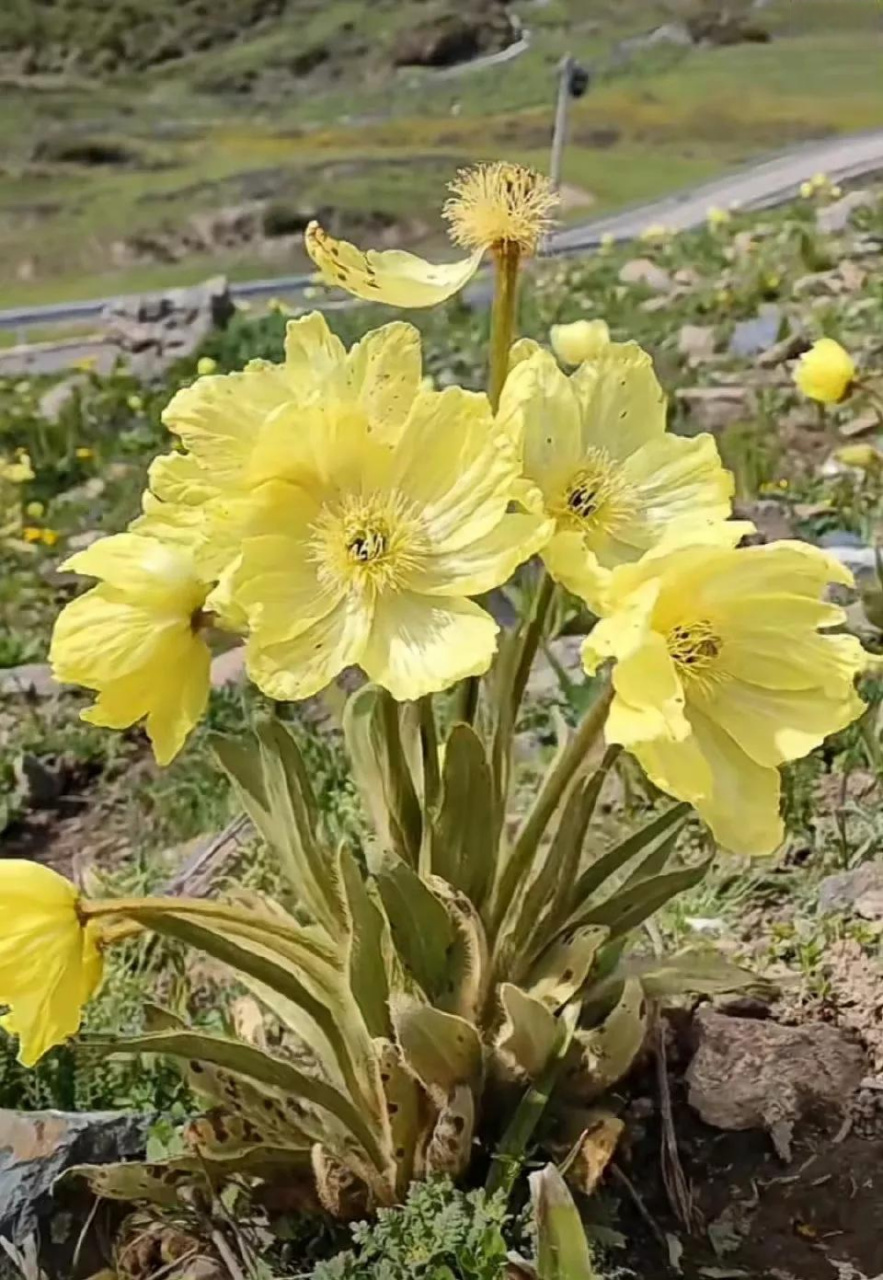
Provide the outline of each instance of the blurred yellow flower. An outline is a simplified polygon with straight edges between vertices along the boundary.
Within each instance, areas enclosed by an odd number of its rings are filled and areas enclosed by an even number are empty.
[[[103,967],[96,926],[82,922],[78,910],[79,896],[74,886],[47,867],[21,859],[0,859],[0,901],[4,907],[0,924],[0,1003],[10,1009],[0,1020],[0,1026],[20,1039],[19,1058],[24,1065],[31,1066],[52,1047],[62,1043],[79,1029],[83,1008],[100,984]]]
[[[130,394],[127,398],[126,402],[128,408],[137,413],[142,411],[144,407],[144,402],[141,396],[136,394]]]
[[[715,206],[711,206],[706,213],[706,220],[710,229],[714,230],[722,227],[731,221],[731,214],[725,209]]]
[[[841,447],[835,451],[834,457],[843,465],[871,472],[879,472],[883,463],[883,453],[872,445],[859,443]]]
[[[794,381],[804,395],[821,403],[839,403],[849,394],[856,375],[856,365],[849,353],[837,342],[830,338],[822,338],[814,343],[799,361],[794,372]]]
[[[95,371],[97,367],[97,357],[93,356],[86,356],[78,359],[72,363],[72,367],[81,372],[89,373]]]
[[[504,388],[498,419],[522,450],[524,475],[529,486],[526,500],[554,521],[555,534],[541,552],[550,573],[568,589],[592,602],[608,569],[639,558],[663,539],[682,535],[685,530],[720,526],[720,536],[726,540],[740,537],[747,527],[723,525],[730,514],[734,480],[722,467],[713,438],[707,434],[689,438],[666,433],[666,403],[649,356],[634,343],[610,344],[568,378],[548,352],[538,350],[513,366]]]
[[[88,447],[82,446],[75,449],[75,455],[77,459],[85,461],[94,458],[94,451]]]
[[[450,187],[451,195],[443,210],[454,243],[470,251],[468,258],[441,266],[400,250],[362,252],[350,243],[332,238],[315,220],[306,227],[306,249],[327,284],[342,288],[362,299],[404,307],[432,307],[462,289],[475,274],[486,251],[510,251],[519,256],[532,256],[549,227],[558,198],[547,178],[518,164],[497,162],[462,170]]]
[[[208,376],[214,374],[218,369],[217,361],[213,358],[209,356],[204,356],[199,358],[197,365],[197,374],[200,376]]]
[[[45,507],[43,503],[38,501],[32,501],[27,504],[25,508],[25,514],[32,519],[40,519],[45,513]]]
[[[608,253],[612,251],[616,244],[616,238],[611,232],[602,233],[599,244],[601,252]]]
[[[663,224],[651,224],[644,228],[640,235],[640,239],[647,243],[662,243],[672,238],[673,232],[670,228]]]
[[[819,631],[844,622],[844,610],[821,599],[830,580],[850,585],[852,576],[840,564],[809,544],[785,542],[740,549],[706,545],[685,546],[616,570],[609,581],[603,617],[586,640],[582,654],[589,673],[612,657],[615,695],[605,730],[608,742],[620,744],[636,756],[655,785],[694,806],[724,847],[742,854],[769,854],[782,840],[779,765],[802,757],[864,712],[853,683],[867,663],[859,641],[852,636]]]
[[[41,540],[46,546],[51,547],[55,546],[59,539],[59,535],[56,530],[49,528],[43,528],[41,532]]]
[[[25,542],[30,543],[36,543],[41,541],[43,532],[41,528],[34,526],[25,526],[22,530],[22,537]]]
[[[0,456],[0,481],[5,481],[17,485],[34,479],[35,475],[29,455],[24,450],[19,450],[12,461]]]
[[[143,719],[158,762],[166,765],[177,753],[204,711],[208,699],[210,653],[201,633],[207,620],[203,608],[210,585],[198,573],[192,557],[185,549],[145,536],[126,533],[104,538],[68,559],[62,568],[101,579],[99,584],[65,607],[56,621],[49,654],[55,678],[64,683],[75,683],[98,692],[95,704],[80,714],[89,723],[122,730]]]
[[[553,351],[562,363],[574,366],[600,356],[610,344],[609,328],[603,319],[587,320],[583,319],[567,324],[553,325],[550,330],[550,340]]]
[[[247,667],[252,680],[273,699],[298,700],[319,692],[346,666],[357,665],[398,700],[413,700],[489,669],[499,627],[489,614],[470,599],[506,581],[516,566],[538,550],[552,529],[545,517],[509,511],[519,482],[518,457],[510,441],[496,429],[487,397],[454,387],[441,392],[420,392],[401,408],[407,414],[391,439],[373,430],[370,417],[327,398],[278,413],[264,434],[262,449],[268,472],[287,476],[287,482],[266,483],[256,497],[255,513],[243,543],[241,563],[232,578],[232,600],[248,617]]]

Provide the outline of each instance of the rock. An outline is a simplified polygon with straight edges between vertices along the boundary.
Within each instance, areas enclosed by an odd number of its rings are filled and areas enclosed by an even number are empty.
[[[218,688],[239,685],[245,681],[245,650],[243,645],[237,645],[213,657],[211,664],[211,687]]]
[[[705,5],[701,10],[687,17],[686,26],[693,42],[722,46],[743,43],[768,43],[771,38],[770,31],[745,15],[732,11],[728,5],[720,6]]]
[[[756,525],[757,533],[748,540],[756,545],[773,541],[793,539],[796,535],[793,525],[791,508],[788,504],[776,499],[760,499],[739,504],[736,512],[737,518],[750,520]]]
[[[676,392],[676,400],[685,407],[696,430],[719,433],[734,422],[743,421],[750,416],[752,409],[752,398],[748,388],[740,386],[714,386],[710,387],[682,388]]]
[[[80,387],[86,384],[87,378],[80,373],[61,380],[44,392],[38,403],[38,411],[41,417],[53,424],[58,422],[68,404],[74,400]]]
[[[832,1026],[815,1022],[793,1027],[751,1018],[732,1018],[706,1006],[696,1014],[693,1025],[697,1048],[686,1075],[689,1088],[688,1101],[705,1123],[725,1130],[767,1129],[781,1158],[789,1160],[791,1134],[795,1123],[808,1118],[835,1128],[849,1110],[850,1100],[866,1072],[865,1054],[859,1045]]]
[[[835,202],[819,208],[816,214],[817,227],[825,233],[834,234],[844,231],[850,223],[852,216],[857,210],[874,206],[875,199],[871,191],[851,191]]]
[[[13,767],[16,795],[28,809],[39,809],[53,807],[64,791],[66,783],[66,768],[56,760],[53,765],[29,753],[24,753],[15,762]]]
[[[30,694],[39,697],[47,697],[57,694],[61,688],[53,678],[48,664],[38,663],[27,663],[18,666],[0,670],[0,695]]]
[[[101,531],[95,530],[85,530],[77,534],[67,537],[67,547],[69,551],[76,551],[85,549],[104,536]]]
[[[799,356],[807,347],[807,340],[802,333],[796,332],[787,336],[761,352],[757,357],[757,365],[762,368],[773,368]]]
[[[637,258],[625,263],[619,274],[619,279],[621,283],[629,285],[642,284],[656,292],[668,292],[672,287],[672,279],[669,273],[647,258]]]
[[[842,436],[849,439],[880,429],[880,418],[874,410],[868,410],[840,424],[837,432]]]
[[[122,298],[107,308],[103,317],[107,335],[127,357],[133,372],[143,378],[154,378],[176,360],[194,354],[213,330],[226,327],[235,309],[224,277],[215,277],[196,286],[171,290],[161,295],[146,295],[130,299]]]
[[[393,45],[392,58],[394,66],[421,66],[446,67],[469,61],[474,58],[504,50],[519,38],[519,28],[500,0],[487,0],[468,6],[470,13],[459,7],[426,19],[399,33]]]
[[[818,902],[819,910],[826,913],[847,912],[868,920],[883,921],[883,864],[876,862],[867,862],[852,870],[826,877],[820,885]]]
[[[730,354],[741,357],[753,356],[765,351],[779,338],[782,316],[782,310],[772,303],[759,308],[758,315],[746,321],[739,322],[735,325],[728,349]]]
[[[716,338],[716,333],[714,327],[685,324],[680,330],[678,340],[678,349],[680,353],[692,360],[702,360],[714,354]]]
[[[53,1187],[57,1179],[67,1168],[80,1163],[108,1163],[144,1155],[149,1118],[143,1116],[117,1112],[71,1113],[48,1111],[27,1113],[0,1109],[0,1234],[19,1244],[48,1223],[53,1211]],[[82,1229],[82,1220],[72,1222],[74,1244]]]

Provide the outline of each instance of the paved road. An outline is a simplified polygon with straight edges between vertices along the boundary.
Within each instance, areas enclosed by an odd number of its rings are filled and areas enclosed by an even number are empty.
[[[883,129],[806,144],[697,187],[560,231],[552,239],[550,247],[552,253],[574,253],[595,248],[606,234],[621,240],[637,237],[649,225],[662,224],[678,231],[702,224],[709,208],[737,206],[746,209],[770,207],[795,197],[802,181],[819,171],[840,182],[883,170]],[[86,301],[0,311],[0,328],[17,328],[59,322],[98,319],[113,297]],[[236,298],[253,299],[276,296],[297,301],[312,278],[306,274],[232,284],[231,291]],[[55,368],[71,362],[73,343],[63,352],[60,345],[45,343],[38,359],[29,363],[44,369],[56,362]],[[0,370],[8,372],[11,354],[0,354]]]

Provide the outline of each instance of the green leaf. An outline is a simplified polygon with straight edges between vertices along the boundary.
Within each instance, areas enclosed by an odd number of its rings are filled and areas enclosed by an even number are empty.
[[[569,1098],[575,1098],[582,1102],[592,1101],[616,1083],[628,1072],[644,1045],[648,1020],[648,1005],[640,980],[630,979],[625,982],[620,999],[599,1027],[575,1032],[573,1052],[562,1077],[562,1092]]]
[[[392,1018],[398,1044],[408,1068],[435,1098],[447,1099],[457,1085],[467,1084],[474,1088],[480,1081],[483,1073],[483,1048],[476,1028],[464,1019],[420,1003],[408,996],[393,996],[391,1004]]]
[[[396,1188],[399,1195],[404,1196],[414,1176],[415,1161],[418,1151],[420,1135],[425,1131],[432,1109],[427,1095],[415,1077],[406,1067],[400,1049],[390,1040],[377,1039],[375,1043],[386,1100],[392,1139],[392,1148],[397,1167]]]
[[[449,961],[458,941],[458,930],[447,908],[427,884],[407,863],[393,854],[385,853],[374,870],[375,881],[388,919],[395,948],[403,964],[430,1001],[434,1002],[446,994],[451,975]]]
[[[537,1234],[537,1280],[597,1280],[586,1235],[577,1209],[563,1179],[557,1169],[552,1164],[528,1176]]]
[[[613,875],[626,865],[632,859],[664,835],[676,824],[680,827],[690,812],[688,804],[677,804],[588,865],[577,881],[572,898],[572,918],[581,914],[581,909],[592,895]]]
[[[428,885],[445,906],[455,929],[455,940],[448,953],[445,981],[434,1002],[441,1010],[459,1015],[471,1021],[478,1021],[487,996],[487,984],[490,978],[488,949],[484,928],[476,908],[465,894],[454,889],[438,876],[429,876]]]
[[[393,852],[413,867],[418,865],[422,834],[422,819],[419,801],[403,744],[397,705],[387,692],[373,685],[365,685],[349,698],[344,716],[344,732],[357,783],[373,822],[382,849]]]
[[[559,1029],[555,1016],[542,1002],[510,983],[501,983],[499,995],[504,1014],[504,1022],[497,1035],[496,1045],[500,1053],[515,1064],[519,1071],[532,1080],[537,1078],[545,1067],[558,1041]]]
[[[388,1152],[370,1120],[351,1098],[332,1085],[309,1074],[293,1064],[242,1042],[219,1036],[189,1030],[159,1032],[106,1043],[92,1043],[87,1047],[104,1055],[157,1053],[224,1068],[233,1076],[270,1087],[276,1093],[279,1105],[287,1109],[311,1140],[331,1144],[335,1138],[341,1145],[341,1158],[358,1161],[358,1153],[346,1138],[348,1134],[362,1147],[373,1167],[368,1176],[388,1178],[390,1173]],[[229,1098],[229,1105],[236,1106],[235,1094]]]
[[[460,723],[453,725],[445,748],[440,807],[433,826],[432,871],[467,895],[477,907],[481,906],[493,878],[497,848],[493,782],[483,743],[471,725]]]
[[[713,860],[713,855],[705,861],[645,880],[616,892],[607,900],[585,912],[582,917],[582,922],[608,926],[612,940],[635,928],[652,915],[674,897],[697,884],[703,879]]]
[[[459,1084],[453,1089],[450,1096],[442,1105],[427,1148],[425,1162],[425,1177],[444,1175],[456,1180],[464,1173],[470,1161],[475,1125],[475,1099],[472,1087],[466,1084]]]
[[[66,1170],[58,1180],[57,1185],[83,1178],[87,1183],[90,1191],[99,1198],[134,1203],[144,1202],[168,1209],[180,1209],[183,1204],[179,1194],[180,1190],[197,1182],[206,1190],[206,1179],[197,1162],[192,1161],[196,1168],[174,1169],[163,1163],[128,1162],[97,1165],[84,1164],[73,1166]]]
[[[389,994],[389,972],[392,948],[388,921],[351,853],[344,848],[341,852],[341,866],[351,923],[351,936],[348,967],[349,984],[370,1035],[384,1037],[392,1033],[388,1006]]]
[[[775,986],[732,962],[719,952],[705,948],[690,948],[681,952],[661,957],[635,957],[624,960],[611,976],[610,982],[634,976],[639,979],[647,996],[655,1000],[686,994],[701,995],[720,995],[752,990],[765,995],[774,995]]]
[[[523,983],[531,995],[552,1010],[556,1010],[569,1001],[585,985],[599,949],[608,940],[609,930],[606,926],[581,925],[570,929],[560,938],[550,944],[529,971]]]
[[[320,824],[318,810],[299,748],[289,730],[277,720],[268,720],[258,728],[258,752],[218,735],[211,739],[218,759],[233,781],[245,809],[264,838],[277,855],[295,898],[332,937],[343,937],[348,925],[336,856],[316,837]]]

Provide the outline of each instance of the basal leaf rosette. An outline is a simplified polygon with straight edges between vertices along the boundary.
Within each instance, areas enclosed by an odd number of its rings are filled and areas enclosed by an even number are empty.
[[[605,343],[570,376],[563,374],[551,353],[520,344],[502,394],[499,420],[521,449],[524,475],[544,514],[554,522],[554,533],[541,554],[555,580],[592,603],[607,571],[634,561],[665,539],[682,539],[691,529],[713,539],[712,529],[721,528],[724,541],[730,539],[724,524],[731,512],[733,477],[722,467],[714,439],[706,433],[689,439],[666,432],[666,402],[649,356],[636,343]]]
[[[828,582],[852,583],[850,573],[822,551],[800,542],[782,542],[739,549],[710,545],[684,546],[614,570],[608,582],[603,617],[584,642],[583,657],[589,673],[612,658],[614,696],[605,731],[609,743],[620,744],[636,756],[653,782],[664,791],[693,805],[722,845],[738,854],[770,853],[784,837],[779,810],[781,764],[808,755],[821,741],[859,717],[865,707],[855,690],[855,679],[867,662],[858,639],[826,630],[844,622],[843,610],[821,598]]]
[[[417,395],[394,443],[365,415],[326,399],[278,415],[263,433],[254,463],[266,474],[285,477],[262,487],[232,583],[232,601],[247,616],[250,633],[246,655],[250,677],[270,696],[282,700],[303,699],[321,690],[345,667],[356,664],[397,699],[415,699],[487,670],[496,648],[497,623],[471,598],[505,582],[517,566],[542,546],[552,527],[543,515],[510,510],[520,482],[517,452],[496,428],[486,396],[451,388]]]

